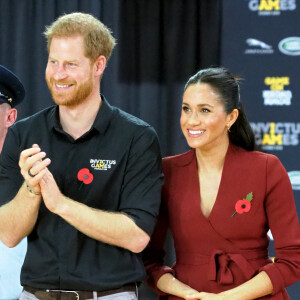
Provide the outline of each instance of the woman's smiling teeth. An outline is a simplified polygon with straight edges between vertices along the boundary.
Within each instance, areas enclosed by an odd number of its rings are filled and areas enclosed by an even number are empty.
[[[206,131],[202,130],[191,130],[189,129],[188,131],[190,135],[199,135],[204,133]]]

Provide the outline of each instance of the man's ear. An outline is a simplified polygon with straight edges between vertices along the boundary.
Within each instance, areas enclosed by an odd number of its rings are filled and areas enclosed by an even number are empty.
[[[94,64],[95,70],[95,74],[99,76],[100,75],[101,77],[105,69],[107,61],[105,57],[102,55],[100,55],[96,60]]]
[[[11,127],[9,126],[13,125],[17,118],[17,110],[15,108],[11,108],[6,111],[6,120],[5,124],[6,128]]]

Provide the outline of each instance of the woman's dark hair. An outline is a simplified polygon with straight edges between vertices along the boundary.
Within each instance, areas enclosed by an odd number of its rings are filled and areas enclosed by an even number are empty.
[[[231,113],[234,109],[238,109],[239,113],[238,117],[235,123],[231,126],[229,134],[229,138],[232,143],[245,149],[249,151],[252,151],[256,149],[255,141],[255,137],[252,129],[246,117],[242,104],[240,100],[240,93],[238,79],[233,76],[228,70],[222,67],[214,67],[210,68],[201,70],[190,78],[184,88],[184,92],[190,85],[204,83],[208,84],[221,96],[221,100],[223,103],[227,114]]]

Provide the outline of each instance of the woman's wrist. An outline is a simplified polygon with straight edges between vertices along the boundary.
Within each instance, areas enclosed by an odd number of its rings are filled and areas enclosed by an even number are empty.
[[[232,300],[236,300],[236,299],[232,297],[231,299],[229,295],[228,297],[228,293],[227,295],[226,292],[222,292],[217,294],[217,295],[220,296],[220,299],[225,300],[230,300],[228,299]]]
[[[186,296],[198,293],[198,291],[194,289],[175,278],[172,274],[168,273],[167,273],[163,275],[162,275],[157,282],[157,288],[166,293],[174,295],[178,297],[185,298]]]

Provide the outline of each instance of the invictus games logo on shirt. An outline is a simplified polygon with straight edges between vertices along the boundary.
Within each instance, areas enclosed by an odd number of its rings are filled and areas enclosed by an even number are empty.
[[[92,168],[95,170],[104,170],[106,171],[112,168],[113,165],[116,165],[116,160],[112,160],[98,159],[90,159],[90,163]]]
[[[278,45],[279,50],[284,54],[292,56],[296,56],[300,55],[300,37],[289,37],[280,41]]]
[[[269,45],[262,41],[252,38],[248,38],[246,41],[246,42],[249,47],[249,48],[245,50],[245,54],[273,54],[274,52],[271,45]]]
[[[250,123],[250,124],[254,132],[256,140],[257,145],[261,145],[262,150],[283,150],[284,146],[299,146],[300,123],[284,122],[271,122],[267,123],[261,122],[254,123]]]
[[[297,8],[296,1],[297,0],[249,0],[248,6],[251,11],[257,11],[259,16],[277,16],[281,14],[281,12],[286,11],[293,11]]]
[[[290,78],[288,77],[266,77],[264,81],[265,84],[270,87],[270,90],[264,90],[262,91],[262,95],[264,99],[264,105],[287,105],[287,106],[291,105],[292,93],[290,90],[284,90],[285,86],[289,85],[290,83]]]
[[[300,171],[289,171],[288,174],[289,177],[292,185],[293,190],[300,190]]]

